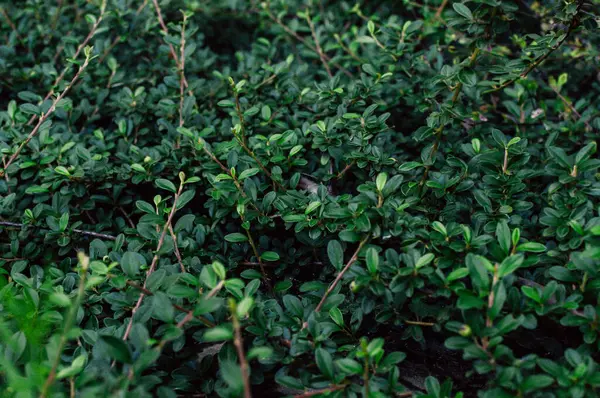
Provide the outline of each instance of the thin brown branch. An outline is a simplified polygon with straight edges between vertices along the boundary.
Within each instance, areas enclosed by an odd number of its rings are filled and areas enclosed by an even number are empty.
[[[82,43],[78,47],[75,53],[72,58],[76,60],[82,50],[86,47],[88,43],[96,33],[98,27],[102,21],[105,13],[106,8],[107,0],[103,0],[100,9],[100,13],[94,24],[90,30],[88,34]],[[55,93],[54,89],[57,88],[59,83],[64,79],[65,75],[70,68],[70,66],[68,66],[63,69],[61,73],[56,79],[53,84],[51,90],[47,94],[44,99],[44,101],[50,98]],[[81,70],[81,66],[75,78],[71,82],[65,91],[63,91],[63,95],[74,83],[77,79],[79,74]],[[37,116],[36,114],[29,119],[27,125],[31,125]],[[83,65],[87,66],[87,62]]]
[[[516,77],[505,82],[499,86],[487,91],[488,93],[498,91],[503,89],[511,85],[517,81],[517,80],[525,78],[531,72],[535,69],[566,41],[570,36],[572,32],[578,25],[578,18],[580,10],[584,3],[584,0],[580,0],[577,7],[576,11],[570,23],[565,36],[545,53],[529,65],[531,66],[528,67]]]
[[[135,224],[123,208],[124,207],[119,206],[118,209],[125,218],[130,227],[135,229]]]
[[[334,281],[329,287],[323,296],[321,300],[315,309],[315,312],[319,312],[321,309],[330,293],[333,291],[344,275],[348,270],[356,261],[360,252],[363,247],[367,242],[369,238],[367,234],[360,242],[356,250],[350,259],[344,267],[338,274]]]
[[[437,128],[435,132],[435,140],[431,151],[429,155],[428,159],[430,163],[425,166],[424,172],[420,181],[418,185],[418,190],[419,194],[421,193],[425,184],[427,180],[430,169],[433,165],[432,161],[435,161],[435,157],[439,148],[441,142],[441,138],[443,134],[444,126],[443,124]],[[451,108],[453,108],[457,102],[459,97],[462,90],[463,85],[460,81],[454,89],[454,90],[451,102]],[[475,48],[471,54],[469,58],[469,66],[472,67],[475,63],[480,52],[479,48]]]
[[[358,62],[362,64],[364,62],[357,54],[344,44],[339,34],[335,33],[337,34],[334,34],[334,37],[342,49],[347,52],[350,56]]]
[[[349,171],[356,162],[354,159],[353,161],[347,164],[344,169],[339,172],[336,176],[336,179],[341,179],[347,171]]]
[[[243,189],[237,177],[231,173],[231,170],[226,167],[207,147],[205,142],[203,146],[203,151],[210,157],[212,161],[216,163],[225,173],[231,177],[238,191],[243,198],[250,200]],[[256,204],[250,201],[250,205],[258,212],[262,215],[266,215],[256,206]]]
[[[146,288],[128,279],[126,282],[127,285],[136,289],[148,296],[152,296],[155,294]],[[194,317],[207,326],[212,327],[216,326],[215,324],[202,316],[197,315]],[[181,312],[189,313],[189,310],[177,304],[173,304],[173,307],[177,310]],[[106,276],[110,278],[118,276],[116,275],[109,274]]]
[[[247,229],[246,228],[246,232],[248,239],[249,243],[257,260],[262,273],[265,280],[268,284],[269,279],[266,273],[265,268],[259,254],[255,243],[249,230]]]
[[[232,322],[234,330],[234,346],[235,346],[240,364],[241,375],[243,383],[244,389],[244,398],[252,398],[251,388],[249,378],[249,367],[244,351],[243,342],[240,324],[237,315],[236,308],[234,304],[232,310]]]
[[[406,320],[403,322],[409,325],[423,326],[427,326],[430,327],[435,325],[435,323],[430,322],[412,321]]]
[[[172,225],[169,225],[169,232],[174,244],[174,252],[180,266],[180,269],[182,273],[186,272],[185,268],[183,264],[182,257],[179,250],[177,242],[177,238],[175,233],[172,227]]]
[[[278,18],[271,12],[266,3],[264,3],[264,10],[269,18],[283,29],[287,33],[291,36],[295,38],[307,47],[319,55],[317,49],[305,39],[287,26],[282,20]],[[348,76],[348,77],[353,78],[353,74],[336,62],[332,62],[334,66]],[[325,54],[323,54],[325,60],[329,62],[332,59]]]
[[[168,35],[168,29],[163,19],[160,7],[157,0],[152,0],[157,16],[161,29],[165,35]],[[169,43],[167,43],[172,57],[174,60],[179,71],[182,69],[181,62],[173,45]],[[183,76],[183,81],[186,88],[188,87],[188,83]]]
[[[117,36],[105,50],[103,53],[100,57],[98,61],[99,64],[102,64],[104,60],[108,55],[121,40],[123,36]],[[141,5],[140,5],[136,11],[135,15],[136,19],[137,17],[147,5],[148,0],[144,0]]]
[[[17,29],[15,25],[4,8],[0,8],[0,11],[6,20],[11,29],[13,30],[18,40],[22,43],[24,41],[21,35],[19,34]]]
[[[577,116],[573,119],[578,120],[582,118],[582,116],[568,99],[563,96],[555,87],[550,84],[547,85],[555,92],[555,93],[563,103],[563,104],[571,110],[572,114],[572,115]],[[583,121],[586,127],[589,131],[593,130],[592,126],[587,121]]]
[[[236,136],[237,140],[240,145],[249,156],[255,161],[258,166],[268,178],[272,180],[273,182],[280,190],[285,191],[286,189],[277,181],[273,177],[271,173],[264,165],[252,150],[241,140],[237,134]]]
[[[322,49],[317,35],[315,27],[310,16],[310,13],[307,9],[306,14],[306,19],[310,29],[315,44],[315,48],[318,55],[321,61],[325,68],[329,78],[333,77],[329,66],[325,57],[325,54]]]
[[[103,239],[112,240],[116,240],[116,237],[111,235],[90,231],[83,230],[79,229],[72,229],[71,231],[81,235],[91,236]],[[17,228],[21,229],[30,226],[20,223],[8,222],[4,221],[0,221],[0,226]],[[42,228],[38,228],[41,230],[46,230],[48,229]]]
[[[314,390],[307,391],[301,394],[294,395],[294,398],[305,398],[328,393],[341,390],[347,387],[345,386],[347,385],[336,385],[338,386],[334,386],[322,389]]]
[[[149,277],[154,271],[158,262],[160,250],[163,246],[168,229],[171,224],[177,209],[177,202],[183,189],[183,184],[181,182],[178,190],[174,197],[173,204],[167,220],[162,230],[152,262],[146,274],[143,286],[145,288]],[[123,341],[127,340],[132,328],[135,314],[140,307],[145,296],[144,291],[140,295],[136,304],[132,310],[132,314],[123,337]]]
[[[185,31],[187,20],[187,14],[183,12],[183,19],[181,31],[180,48],[179,68],[180,84],[180,93],[179,116],[179,127],[182,127],[184,123],[183,112],[184,100],[186,84],[185,71],[185,47],[186,43],[185,36]]]
[[[448,0],[443,0],[443,1],[439,7],[438,8],[435,15],[436,18],[439,19],[441,18],[441,14],[442,14],[448,2]]]
[[[13,155],[9,159],[5,166],[4,171],[0,170],[0,177],[7,173],[7,169],[16,159],[19,155],[23,148],[35,137],[43,123],[47,120],[49,116],[53,114],[55,110],[57,105],[65,96],[87,67],[90,61],[90,57],[86,56],[84,63],[80,66],[76,74],[68,85],[65,89],[53,102],[51,106],[47,112],[42,114],[38,121],[38,122],[31,132],[27,137],[21,144]]]

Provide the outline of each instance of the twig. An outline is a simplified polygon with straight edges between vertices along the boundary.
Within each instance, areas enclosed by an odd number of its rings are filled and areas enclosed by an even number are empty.
[[[557,89],[550,84],[548,84],[548,85],[568,108],[571,110],[572,114],[576,116],[575,120],[578,120],[582,118],[582,116],[576,109],[569,100],[562,95]],[[583,122],[588,130],[592,131],[593,129],[591,125],[590,125],[588,121],[583,121]]]
[[[518,76],[514,78],[507,81],[499,86],[487,91],[487,93],[498,91],[503,89],[511,85],[518,80],[524,78],[538,66],[550,55],[564,43],[570,36],[573,30],[577,27],[578,23],[578,16],[581,8],[584,3],[584,0],[580,0],[577,7],[576,11],[569,25],[569,27],[564,37],[552,47],[548,51],[538,58]]]
[[[100,57],[98,61],[99,64],[102,64],[104,60],[116,45],[118,44],[122,37],[121,36],[117,36],[106,49]],[[135,20],[144,8],[146,7],[148,0],[144,0],[141,5],[140,5],[136,11],[134,21],[132,24],[132,27],[135,23]],[[131,31],[131,26],[130,29]]]
[[[316,32],[314,25],[310,17],[309,11],[307,9],[306,14],[306,19],[311,31],[312,36],[315,43],[315,47],[316,51],[319,56],[321,61],[325,68],[329,78],[333,77],[329,66],[325,58],[325,54],[322,49],[318,38]]]
[[[271,173],[264,165],[252,150],[247,146],[246,141],[246,131],[245,122],[242,109],[241,108],[239,100],[239,94],[232,79],[231,81],[231,87],[233,91],[234,95],[235,103],[235,107],[236,113],[240,122],[239,124],[240,128],[239,132],[235,128],[231,130],[233,130],[234,136],[244,151],[255,161],[258,166],[268,178],[272,180],[275,185],[281,190],[285,191],[285,188],[277,181],[273,178]]]
[[[443,1],[439,7],[438,8],[435,14],[435,18],[440,19],[441,17],[441,15],[445,8],[448,2],[448,0],[443,0]]]
[[[116,240],[116,237],[111,235],[96,232],[77,229],[70,230],[78,234],[95,237],[110,240]],[[17,228],[21,229],[30,226],[20,223],[8,222],[4,221],[0,221],[0,226],[11,227]],[[39,228],[43,230],[48,230],[43,228]]]
[[[334,34],[334,37],[342,49],[347,52],[350,56],[358,62],[362,64],[364,61],[360,58],[357,55],[357,54],[344,44],[339,34],[335,33],[337,34]]]
[[[237,176],[231,173],[231,170],[226,167],[207,147],[205,142],[203,146],[203,151],[222,169],[225,173],[231,177],[237,189],[242,197],[246,199],[250,200],[246,194],[238,180]],[[250,205],[258,212],[262,215],[264,215],[256,205],[251,200]]]
[[[95,34],[99,25],[102,21],[106,10],[107,0],[103,0],[100,9],[100,13],[96,21],[90,30],[90,31],[82,43],[78,47],[75,53],[72,58],[75,59],[79,56],[80,52],[86,47],[88,43]],[[69,65],[62,70],[60,75],[55,80],[51,89],[47,94],[44,99],[44,101],[51,97],[54,93],[54,90],[63,79],[66,73],[70,69]],[[77,74],[63,93],[63,96],[69,88],[73,85],[79,74],[81,70],[81,66]],[[36,114],[29,119],[27,125],[31,125],[37,116]],[[83,66],[87,66],[87,62]]]
[[[160,7],[157,0],[152,0],[154,5],[154,6],[160,26],[165,35],[169,33],[162,16]],[[167,44],[178,69],[182,70],[181,61],[179,58],[173,45],[165,41]],[[189,87],[184,75],[183,81],[186,88]]]
[[[126,282],[127,285],[136,289],[148,296],[152,296],[155,294],[146,288],[128,279]],[[212,322],[202,316],[196,315],[195,317],[204,324],[209,327],[215,327],[216,325]],[[173,304],[173,307],[179,311],[187,313],[191,311],[177,304]],[[112,278],[118,275],[108,274],[107,277]]]
[[[171,224],[177,209],[177,202],[183,189],[183,182],[181,182],[178,190],[174,197],[173,204],[166,223],[164,226],[157,245],[156,252],[153,258],[151,265],[146,274],[146,277],[143,286],[145,289],[149,277],[153,273],[158,262],[160,250],[163,246],[168,228]],[[126,341],[131,331],[135,314],[140,307],[145,296],[144,291],[140,295],[136,304],[132,310],[132,314],[122,340]]]
[[[234,85],[232,83],[232,87],[234,90],[235,107],[236,113],[240,122],[240,128],[241,140],[244,145],[245,145],[246,141],[246,134],[245,121],[243,113],[241,107],[239,99],[239,94]]]
[[[234,330],[234,346],[235,346],[240,364],[241,375],[243,383],[244,389],[244,398],[252,398],[251,389],[249,378],[249,366],[244,352],[243,341],[242,337],[240,324],[237,315],[236,310],[237,310],[235,302],[231,301],[231,306],[232,322]]]
[[[68,339],[68,335],[75,321],[77,313],[85,291],[85,284],[87,275],[87,271],[89,263],[89,257],[82,253],[77,254],[81,265],[79,286],[75,300],[71,305],[71,307],[67,317],[63,331],[56,350],[56,357],[55,357],[49,374],[42,388],[40,396],[42,398],[46,397],[50,388],[54,382],[56,377],[56,371],[60,362],[61,354]]]
[[[436,324],[431,322],[430,322],[412,321],[406,320],[403,322],[409,325],[426,326],[433,326]]]
[[[7,190],[9,194],[11,193],[10,184],[9,185],[10,181],[8,174],[5,174],[4,176],[6,183]],[[3,154],[2,159],[3,168],[6,169],[6,156],[4,155]]]
[[[180,52],[179,66],[180,84],[180,95],[179,118],[179,127],[182,127],[184,123],[183,117],[184,95],[186,83],[185,72],[185,47],[186,43],[185,36],[185,29],[187,21],[187,15],[184,11],[183,15],[183,19],[181,31]]]
[[[301,394],[294,395],[294,398],[305,398],[327,393],[337,391],[346,388],[346,385],[336,385],[338,386],[334,386],[322,389],[307,391]]]
[[[174,251],[180,267],[181,272],[184,273],[186,272],[185,268],[183,264],[182,257],[178,248],[176,235],[171,225],[169,225],[169,232],[173,240],[174,246]]]
[[[16,159],[22,150],[38,132],[41,126],[55,110],[57,105],[65,96],[87,67],[91,58],[90,59],[91,51],[91,47],[87,54],[84,63],[79,68],[76,74],[65,89],[53,102],[49,110],[40,117],[36,125],[26,139],[21,144],[13,155],[9,159],[5,166],[4,170],[0,170],[0,178],[6,173],[8,168]]]
[[[16,37],[22,44],[24,41],[22,37],[18,32],[17,28],[16,27],[12,21],[8,14],[4,8],[0,8],[0,11],[6,20],[8,24],[15,33]]]
[[[443,135],[444,126],[443,124],[437,128],[435,134],[436,137],[431,151],[428,158],[428,161],[434,161],[440,144],[442,135]],[[429,172],[431,167],[432,167],[433,163],[431,163],[425,166],[424,172],[418,186],[419,194],[421,193],[424,185],[428,177]],[[455,87],[451,103],[451,108],[453,108],[458,100],[460,93],[462,90],[463,85],[460,81]],[[480,50],[476,47],[469,58],[469,66],[472,67],[475,63]]]
[[[306,46],[313,51],[318,54],[317,49],[305,39],[287,26],[282,20],[274,16],[268,7],[268,5],[264,2],[264,9],[268,17],[282,28],[287,33],[298,40]],[[353,74],[336,62],[333,62],[333,65],[349,77],[352,78]],[[323,55],[326,61],[332,61],[325,53]]]
[[[358,247],[352,256],[343,269],[339,272],[337,276],[333,282],[329,287],[325,293],[321,300],[315,309],[315,312],[319,312],[324,304],[328,296],[335,288],[344,275],[347,271],[354,263],[358,258],[359,253],[368,240],[369,238],[367,234],[360,242]]]
[[[131,228],[135,228],[135,224],[123,208],[124,207],[119,206],[118,208],[119,210],[125,218]]]
[[[269,286],[270,288],[269,278],[268,278],[266,273],[265,268],[259,254],[255,243],[250,233],[249,229],[246,229],[246,233],[248,238],[249,243],[259,264],[261,271],[266,282]]]
[[[354,159],[353,161],[347,164],[343,170],[339,172],[336,176],[336,179],[341,179],[343,176],[356,162]]]

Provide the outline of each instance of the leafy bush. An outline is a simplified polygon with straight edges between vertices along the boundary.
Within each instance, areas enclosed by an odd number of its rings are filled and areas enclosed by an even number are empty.
[[[600,187],[595,141],[600,130],[598,1],[403,0],[352,4],[346,1],[274,0],[259,3],[231,0],[85,0],[62,1],[25,0],[2,7],[0,59],[0,147],[3,162],[0,171],[0,373],[3,397],[205,396],[460,397],[590,397],[599,395]]]

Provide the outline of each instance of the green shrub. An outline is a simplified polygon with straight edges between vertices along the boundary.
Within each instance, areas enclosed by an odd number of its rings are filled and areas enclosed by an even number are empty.
[[[353,3],[327,0],[271,0],[263,3],[233,0],[25,0],[2,6],[0,58],[0,375],[2,396],[27,397],[321,396],[342,397],[599,397],[600,188],[596,142],[600,128],[598,0],[503,1],[499,0],[414,0]]]

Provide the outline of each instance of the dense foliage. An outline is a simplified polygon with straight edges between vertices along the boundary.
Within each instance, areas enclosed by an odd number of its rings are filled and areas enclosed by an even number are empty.
[[[340,397],[600,397],[600,162],[596,156],[600,119],[599,0],[417,0],[366,2],[319,0],[270,0],[263,3],[239,0],[25,0],[1,5],[0,46],[0,372],[2,396],[27,397],[323,396]]]

